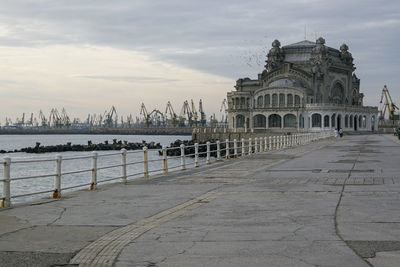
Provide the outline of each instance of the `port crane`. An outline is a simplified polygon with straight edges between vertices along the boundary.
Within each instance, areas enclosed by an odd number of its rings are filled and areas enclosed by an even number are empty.
[[[104,126],[109,128],[113,127],[117,127],[118,121],[118,117],[117,112],[114,106],[112,106],[109,112],[104,114]]]
[[[199,108],[200,118],[200,122],[201,126],[205,126],[206,124],[206,117],[205,113],[203,109],[202,101],[200,98],[199,103]]]
[[[191,109],[187,100],[185,100],[180,113],[179,118],[179,126],[183,127],[184,125],[185,127],[185,121],[187,122],[189,126],[192,126],[193,124],[192,113]]]
[[[143,117],[142,121],[144,122],[146,127],[150,127],[149,126],[151,123],[150,117],[144,104],[143,102],[141,105],[140,115]]]
[[[178,117],[176,113],[175,113],[171,104],[170,101],[168,101],[166,106],[165,115],[165,119],[166,123],[175,127],[178,123]]]
[[[386,85],[385,84],[382,90],[381,98],[380,102],[381,106],[379,120],[380,125],[385,125],[385,118],[386,112],[387,112],[390,124],[394,125],[396,120],[399,120],[399,115],[394,112],[400,108],[393,102],[388,89]]]

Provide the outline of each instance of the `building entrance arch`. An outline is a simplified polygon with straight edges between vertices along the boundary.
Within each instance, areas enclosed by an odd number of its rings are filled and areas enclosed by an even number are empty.
[[[354,131],[357,131],[358,126],[357,128],[358,124],[358,118],[356,114],[354,117]]]

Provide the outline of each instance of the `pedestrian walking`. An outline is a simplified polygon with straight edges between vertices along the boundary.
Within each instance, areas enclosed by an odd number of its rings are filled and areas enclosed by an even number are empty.
[[[338,136],[338,131],[335,127],[334,133],[334,137],[337,138]]]
[[[340,138],[344,137],[343,136],[343,130],[341,127],[339,131]]]

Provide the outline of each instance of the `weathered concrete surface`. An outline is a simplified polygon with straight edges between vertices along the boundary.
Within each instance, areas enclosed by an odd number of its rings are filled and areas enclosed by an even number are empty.
[[[94,266],[321,266],[396,266],[400,257],[400,178],[398,174],[399,142],[391,136],[369,135],[347,136],[339,140],[326,140],[300,147],[255,155],[214,165],[210,168],[202,168],[122,185],[106,186],[97,191],[72,193],[61,200],[22,206],[0,212],[0,266],[46,266],[66,264],[88,264]]]

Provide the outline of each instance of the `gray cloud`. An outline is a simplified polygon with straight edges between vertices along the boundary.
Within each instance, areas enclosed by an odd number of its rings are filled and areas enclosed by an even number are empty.
[[[172,0],[133,1],[85,0],[54,1],[46,0],[38,1],[2,0],[0,4],[0,24],[7,25],[10,35],[0,37],[0,45],[11,46],[39,46],[53,44],[87,44],[102,45],[148,52],[155,58],[188,67],[234,79],[245,76],[256,77],[257,73],[262,71],[266,54],[273,39],[278,38],[283,45],[299,41],[304,39],[304,26],[308,30],[307,39],[314,40],[320,36],[324,36],[328,46],[339,47],[341,43],[346,42],[354,56],[358,75],[362,80],[363,90],[374,94],[373,90],[381,90],[375,85],[387,83],[394,86],[400,83],[400,78],[393,76],[393,72],[374,73],[376,69],[398,69],[400,54],[398,47],[400,22],[400,8],[397,0],[385,1],[356,0],[352,1],[293,0],[271,1],[256,0],[249,2],[234,0],[216,1],[212,0],[196,1]],[[85,78],[133,81],[138,77],[89,76]]]
[[[96,79],[112,81],[134,82],[149,83],[154,83],[171,82],[178,81],[175,79],[171,79],[156,77],[133,76],[122,76],[92,75],[80,75],[76,76],[73,76],[79,78]]]

